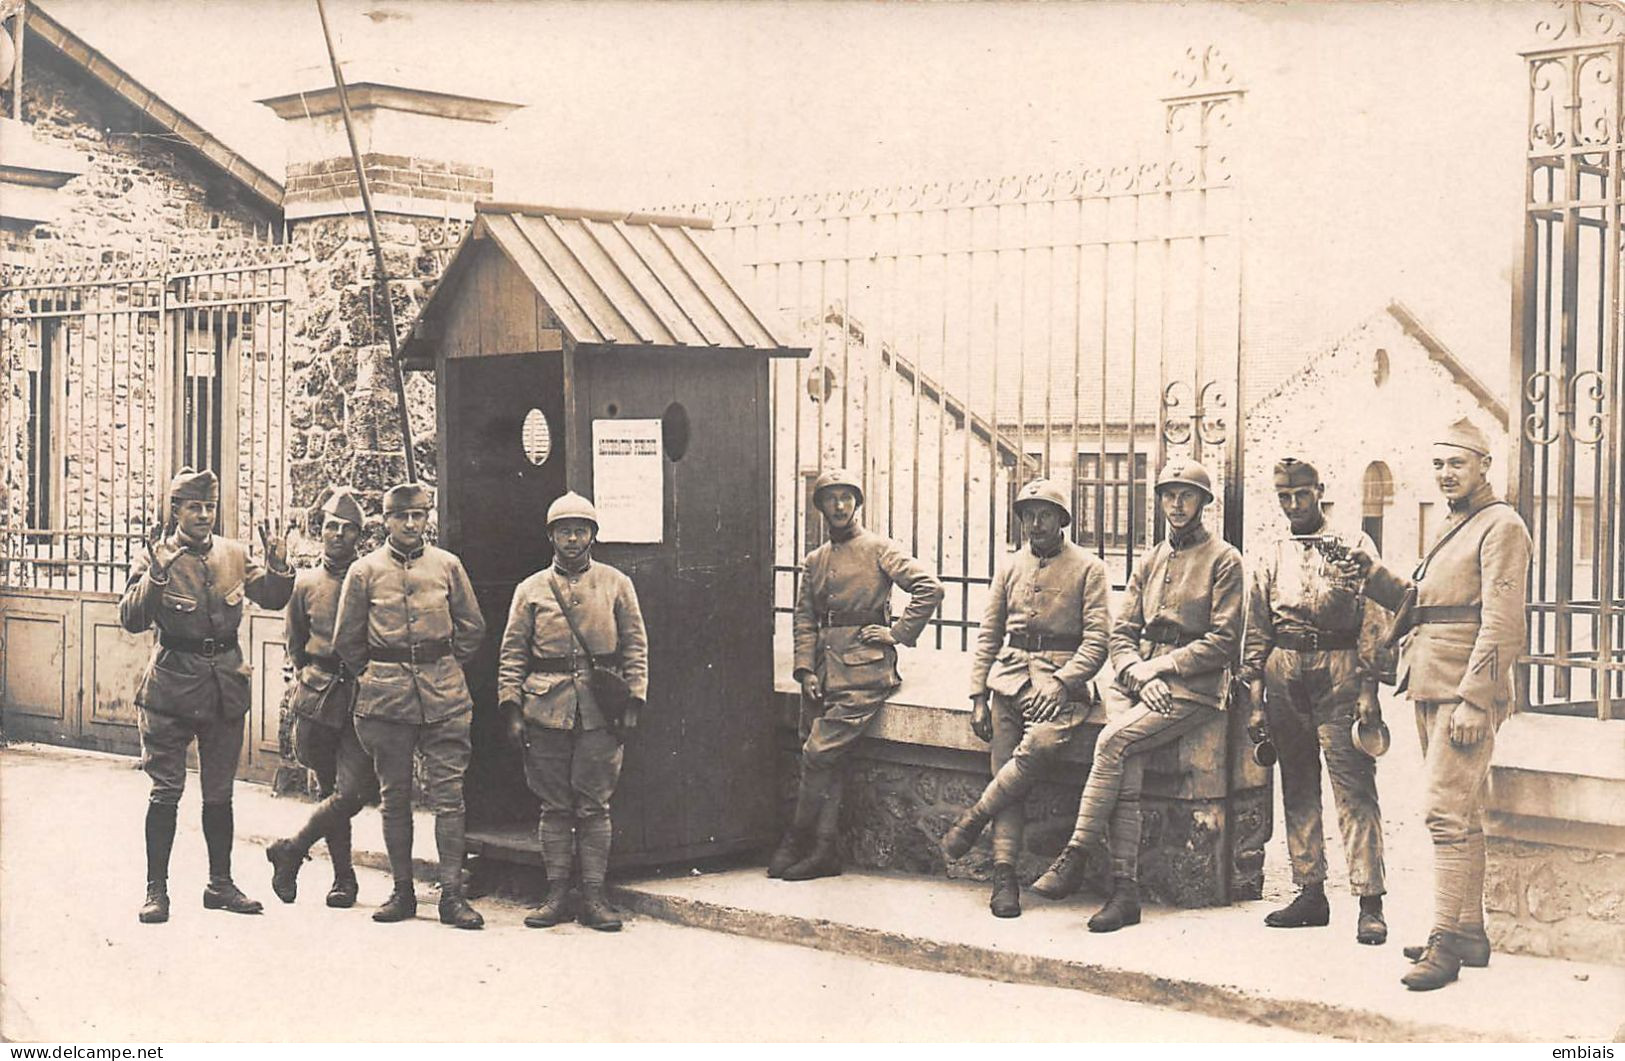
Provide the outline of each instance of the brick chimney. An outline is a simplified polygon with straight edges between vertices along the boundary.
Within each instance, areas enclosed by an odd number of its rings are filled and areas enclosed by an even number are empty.
[[[493,170],[480,160],[487,156],[493,126],[523,105],[444,90],[408,87],[402,72],[382,70],[346,73],[349,100],[362,161],[378,213],[435,218],[472,219],[474,201],[493,197]],[[313,73],[309,89],[258,100],[288,123],[284,215],[288,221],[361,211],[359,190],[335,86]]]

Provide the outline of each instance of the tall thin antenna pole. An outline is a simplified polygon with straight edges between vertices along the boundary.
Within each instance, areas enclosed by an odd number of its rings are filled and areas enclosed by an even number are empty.
[[[375,262],[375,276],[383,306],[386,330],[394,371],[395,388],[402,435],[406,471],[409,482],[418,478],[405,390],[404,369],[400,355],[396,323],[376,216],[373,207],[368,179],[360,156],[346,87],[336,55],[323,0],[315,0],[331,65],[343,121],[358,182],[363,208],[368,225]]]

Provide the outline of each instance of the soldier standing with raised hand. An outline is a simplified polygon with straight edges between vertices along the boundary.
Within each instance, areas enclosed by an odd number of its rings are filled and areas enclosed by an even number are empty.
[[[1360,900],[1355,939],[1362,944],[1380,945],[1388,937],[1381,896],[1385,893],[1382,825],[1373,758],[1354,745],[1351,730],[1356,719],[1373,726],[1382,722],[1377,690],[1388,623],[1380,609],[1363,605],[1357,577],[1350,577],[1328,553],[1342,550],[1340,543],[1329,549],[1321,479],[1315,466],[1288,456],[1275,465],[1272,479],[1291,532],[1266,545],[1255,560],[1241,677],[1248,682],[1252,701],[1251,730],[1265,721],[1279,755],[1283,806],[1294,882],[1301,891],[1288,905],[1265,916],[1266,926],[1288,928],[1328,925],[1330,921],[1320,782],[1322,753],[1330,779],[1353,890]],[[1350,543],[1374,556],[1377,548],[1362,531]]]
[[[1024,803],[1042,765],[1061,756],[1088,711],[1087,685],[1106,660],[1110,625],[1107,598],[1109,582],[1104,562],[1067,538],[1065,528],[1072,522],[1066,494],[1056,483],[1040,479],[1025,485],[1013,505],[1029,547],[1012,556],[995,577],[979,631],[971,678],[972,731],[991,745],[993,777],[980,798],[945,834],[942,845],[948,859],[964,857],[990,820],[993,827],[994,880],[990,908],[996,917],[1017,917],[1021,912],[1016,868],[1024,830]]]
[[[772,855],[767,875],[796,881],[840,874],[841,865],[836,845],[844,760],[900,680],[896,665],[896,644],[913,646],[943,598],[943,587],[927,568],[895,542],[865,529],[856,516],[864,498],[858,479],[845,469],[824,472],[815,483],[813,502],[823,516],[830,539],[807,556],[794,614],[795,676],[802,686],[802,772],[793,822]],[[891,621],[888,606],[893,585],[901,587],[911,598],[902,618]]]
[[[231,852],[234,836],[232,793],[250,699],[250,672],[237,638],[245,598],[271,610],[281,608],[289,598],[295,577],[287,564],[285,544],[263,522],[258,529],[269,570],[260,567],[240,543],[214,535],[220,493],[215,473],[184,468],[171,481],[168,500],[170,534],[159,528],[132,566],[120,604],[121,625],[134,634],[157,626],[159,638],[136,695],[144,770],[153,781],[146,817],[147,891],[138,919],[145,924],[166,922],[170,911],[167,880],[179,801],[185,786],[187,747],[197,741],[204,834],[209,860],[209,881],[202,895],[205,908],[248,914],[262,913],[262,904],[245,896],[231,878]]]
[[[408,482],[388,489],[382,501],[388,540],[349,568],[341,591],[335,637],[337,653],[359,682],[354,712],[357,735],[372,762],[381,790],[384,837],[395,885],[388,901],[372,915],[376,922],[395,922],[415,918],[417,904],[412,879],[412,792],[414,752],[422,754],[429,802],[434,813],[441,891],[440,922],[464,929],[481,929],[484,920],[463,895],[461,876],[465,847],[463,781],[470,757],[472,702],[462,668],[480,646],[486,628],[467,573],[456,555],[424,542],[431,499],[426,486]]]
[[[351,820],[379,790],[371,763],[356,734],[353,715],[356,685],[353,675],[336,654],[334,638],[340,592],[345,577],[354,560],[365,517],[350,491],[340,487],[322,505],[321,538],[323,553],[320,565],[299,573],[285,615],[286,653],[295,672],[285,708],[295,715],[293,738],[296,761],[316,774],[321,800],[297,835],[270,843],[265,852],[273,867],[272,890],[286,904],[296,900],[298,871],[314,843],[325,836],[335,878],[325,900],[329,907],[349,908],[357,901],[358,885],[351,859]]]
[[[1484,925],[1483,896],[1485,872],[1484,803],[1496,729],[1515,709],[1512,680],[1517,659],[1526,647],[1527,580],[1533,543],[1522,520],[1512,506],[1496,498],[1487,478],[1492,463],[1487,438],[1465,417],[1449,427],[1432,449],[1433,474],[1450,508],[1438,538],[1409,580],[1393,573],[1372,554],[1358,550],[1352,559],[1367,574],[1367,596],[1396,612],[1396,632],[1405,635],[1396,687],[1414,702],[1427,773],[1427,822],[1433,843],[1435,870],[1435,921],[1427,944],[1404,951],[1417,965],[1401,979],[1410,990],[1435,990],[1457,979],[1461,965],[1487,966],[1491,949]]]
[[[566,920],[572,864],[579,865],[582,888],[581,924],[600,931],[618,931],[622,923],[603,894],[613,835],[610,804],[622,768],[624,739],[636,726],[647,695],[648,641],[640,606],[631,578],[590,556],[599,525],[597,511],[588,499],[571,491],[554,501],[547,512],[547,528],[555,552],[552,566],[527,578],[516,589],[501,643],[497,694],[511,740],[521,748],[528,788],[542,801],[538,829],[547,877],[547,891],[541,906],[524,919],[527,927],[547,928]],[[594,691],[593,669],[608,668],[623,679],[629,699],[624,706],[600,703],[604,690]]]
[[[1245,604],[1242,562],[1236,549],[1206,531],[1200,516],[1213,497],[1211,478],[1199,462],[1175,460],[1163,470],[1155,489],[1169,532],[1135,568],[1125,592],[1125,604],[1109,639],[1117,676],[1106,694],[1110,720],[1098,737],[1072,837],[1050,869],[1033,884],[1034,892],[1054,900],[1072,894],[1083,880],[1086,846],[1108,836],[1114,888],[1110,899],[1087,923],[1091,932],[1110,932],[1141,921],[1137,875],[1141,826],[1140,797],[1146,754],[1209,722],[1225,703],[1229,671],[1239,661]]]

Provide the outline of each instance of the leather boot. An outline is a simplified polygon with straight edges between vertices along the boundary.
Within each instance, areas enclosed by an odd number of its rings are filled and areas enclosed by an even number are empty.
[[[460,886],[443,885],[438,907],[439,918],[442,924],[447,924],[460,929],[475,930],[483,928],[484,924],[483,918],[467,901]]]
[[[263,904],[246,896],[229,877],[211,877],[203,893],[203,904],[206,909],[222,909],[232,913],[247,914],[259,914],[263,912]]]
[[[1479,968],[1488,967],[1490,956],[1490,944],[1483,926],[1479,925],[1462,932],[1455,933],[1452,938],[1452,949],[1464,967]],[[1426,945],[1414,945],[1405,947],[1402,952],[1407,959],[1413,962],[1419,962],[1427,951]]]
[[[283,902],[291,904],[296,900],[298,872],[308,856],[297,848],[291,840],[279,839],[266,848],[266,856],[273,868],[271,888],[276,897]]]
[[[414,919],[417,911],[417,902],[414,887],[411,881],[396,880],[391,894],[384,904],[372,914],[372,921],[383,923],[392,923]]]
[[[948,859],[958,859],[968,854],[990,820],[987,816],[979,814],[974,807],[962,814],[946,832],[941,842],[942,851]]]
[[[810,838],[807,832],[793,827],[784,833],[778,845],[772,853],[767,868],[767,876],[771,878],[782,878],[787,870],[804,858],[809,846]]]
[[[579,920],[582,925],[598,931],[607,932],[618,932],[623,924],[608,901],[602,883],[584,883],[582,887],[583,894]]]
[[[1265,918],[1265,926],[1284,928],[1311,927],[1322,927],[1328,925],[1330,919],[1329,904],[1322,884],[1311,884],[1303,887],[1295,898],[1286,906],[1271,912]]]
[[[1458,979],[1461,960],[1451,947],[1451,934],[1435,931],[1430,937],[1428,945],[1412,970],[1403,976],[1401,982],[1409,989],[1415,991],[1436,990]]]
[[[335,878],[326,896],[325,903],[329,908],[349,908],[354,906],[357,900],[359,891],[358,881],[352,869],[345,873],[335,872]]]
[[[1388,931],[1384,915],[1381,896],[1361,896],[1360,901],[1360,913],[1357,921],[1356,938],[1358,943],[1366,945],[1381,945],[1386,942]]]
[[[568,880],[553,881],[549,880],[542,905],[524,918],[524,926],[534,928],[548,928],[553,927],[569,919],[568,901],[570,885]]]
[[[1048,899],[1057,900],[1065,898],[1076,892],[1083,882],[1085,867],[1085,857],[1083,848],[1069,843],[1062,851],[1047,871],[1032,884],[1032,891]]]
[[[145,901],[138,914],[139,922],[148,924],[168,922],[169,917],[169,898],[167,892],[167,883],[164,879],[147,882]]]
[[[993,885],[990,907],[993,916],[1001,918],[1015,918],[1021,915],[1019,882],[1014,867],[1004,863],[999,863],[994,866]]]
[[[1115,931],[1123,927],[1140,923],[1141,912],[1137,882],[1129,878],[1119,877],[1114,879],[1112,897],[1087,923],[1088,931],[1100,933]]]
[[[843,870],[835,838],[820,836],[809,854],[786,869],[783,874],[783,879],[789,881],[802,881],[840,875]]]

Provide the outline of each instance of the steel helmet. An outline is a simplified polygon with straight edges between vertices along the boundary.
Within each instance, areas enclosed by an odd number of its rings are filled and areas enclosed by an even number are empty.
[[[864,502],[864,495],[859,478],[850,470],[843,468],[825,470],[816,480],[812,496],[813,506],[818,506],[820,494],[825,490],[837,486],[847,486],[855,492],[858,506],[862,506]]]
[[[1018,516],[1023,506],[1041,502],[1051,504],[1060,509],[1062,516],[1061,527],[1067,527],[1072,521],[1067,495],[1060,485],[1049,479],[1036,479],[1026,484],[1019,493],[1012,506]]]
[[[1387,724],[1379,719],[1375,724],[1367,726],[1357,717],[1352,724],[1350,734],[1352,744],[1366,755],[1374,759],[1382,756],[1390,747],[1391,737]]]
[[[1175,458],[1165,466],[1154,488],[1159,492],[1166,486],[1181,485],[1194,487],[1201,491],[1209,502],[1215,500],[1210,473],[1202,464],[1193,460]]]
[[[598,515],[592,502],[584,496],[572,491],[559,496],[549,507],[546,517],[546,523],[549,527],[561,520],[574,518],[588,521],[597,529],[599,525]]]

